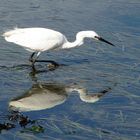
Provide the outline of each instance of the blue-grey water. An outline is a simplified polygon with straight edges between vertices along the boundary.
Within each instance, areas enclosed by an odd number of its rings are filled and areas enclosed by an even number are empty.
[[[10,123],[15,125],[15,128],[7,130],[1,127],[0,130],[0,140],[47,140],[106,140],[138,140],[140,137],[140,97],[139,93],[140,89],[140,0],[66,0],[12,0],[0,0],[0,34],[16,27],[41,27],[50,28],[62,32],[67,36],[68,40],[73,41],[77,32],[83,30],[94,30],[99,34],[116,45],[115,47],[89,39],[85,40],[85,44],[78,48],[49,52],[45,52],[41,54],[40,59],[50,59],[66,65],[58,68],[53,71],[47,71],[34,74],[33,75],[31,67],[27,66],[30,53],[18,46],[14,44],[6,42],[2,36],[0,38],[0,124]],[[98,102],[92,103],[88,103],[81,100],[78,93],[74,90],[72,93],[61,95],[62,101],[49,108],[39,109],[35,111],[21,112],[22,116],[28,116],[28,119],[35,120],[35,124],[28,123],[25,127],[21,127],[17,120],[11,121],[7,118],[10,115],[9,104],[15,98],[22,98],[34,93],[34,87],[37,91],[35,93],[41,93],[37,85],[40,84],[39,88],[42,88],[51,83],[51,90],[57,92],[57,88],[62,90],[70,86],[77,86],[86,89],[90,95],[106,89],[111,87],[111,91],[100,99]],[[47,69],[46,64],[37,64],[37,69],[42,70]],[[39,126],[43,127],[43,131],[39,130],[33,130],[34,125],[37,129]],[[54,99],[56,97],[50,95],[48,99]]]

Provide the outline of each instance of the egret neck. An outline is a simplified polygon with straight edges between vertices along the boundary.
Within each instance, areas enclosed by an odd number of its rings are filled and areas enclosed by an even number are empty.
[[[84,38],[94,38],[94,36],[98,36],[94,31],[94,35],[92,30],[92,34],[91,35],[91,31],[81,31],[77,33],[76,36],[76,40],[73,42],[71,42],[67,41],[67,38],[66,41],[63,45],[62,48],[65,48],[63,49],[68,48],[72,48],[80,46],[84,43]]]

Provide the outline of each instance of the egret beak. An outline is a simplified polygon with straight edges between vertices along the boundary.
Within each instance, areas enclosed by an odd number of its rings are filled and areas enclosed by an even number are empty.
[[[108,41],[99,36],[95,36],[96,39],[106,43],[111,45],[114,46],[115,46],[115,45]]]

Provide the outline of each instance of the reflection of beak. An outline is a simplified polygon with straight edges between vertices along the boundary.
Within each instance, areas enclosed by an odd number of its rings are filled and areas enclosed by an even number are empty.
[[[97,36],[95,36],[95,38],[101,41],[111,45],[114,46],[116,46],[110,42],[106,40],[101,37]]]

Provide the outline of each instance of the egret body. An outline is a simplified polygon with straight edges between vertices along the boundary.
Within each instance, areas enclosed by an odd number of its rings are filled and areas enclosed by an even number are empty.
[[[21,46],[32,53],[29,60],[31,61],[34,66],[35,61],[36,62],[41,62],[41,59],[40,61],[38,60],[37,59],[41,52],[50,50],[61,49],[65,49],[72,48],[80,46],[84,43],[84,39],[87,38],[93,38],[93,39],[102,41],[114,46],[113,44],[100,37],[96,32],[92,31],[82,31],[78,32],[76,36],[76,40],[73,42],[69,42],[65,36],[61,33],[60,32],[45,28],[16,28],[13,30],[11,30],[4,33],[3,35],[6,41],[15,43],[16,44]],[[57,65],[58,64],[53,61],[48,61],[55,65]],[[36,58],[33,58],[35,54],[36,54]]]

